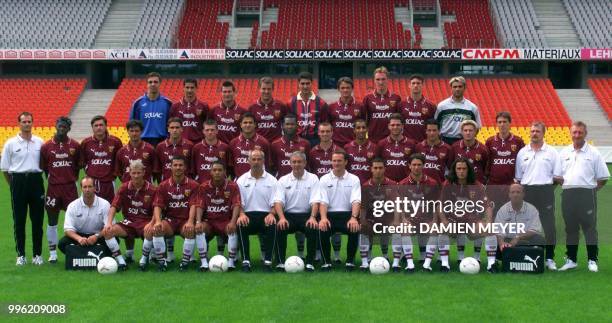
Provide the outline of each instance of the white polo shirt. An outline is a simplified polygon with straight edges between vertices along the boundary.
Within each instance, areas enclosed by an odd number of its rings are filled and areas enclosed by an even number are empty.
[[[553,183],[553,177],[562,177],[562,170],[559,155],[555,148],[544,143],[540,150],[534,151],[529,143],[518,152],[516,160],[515,177],[522,185],[547,185]]]
[[[579,149],[575,149],[572,144],[564,148],[560,154],[561,167],[564,180],[562,189],[572,188],[596,188],[598,180],[607,180],[610,174],[605,162],[596,148],[586,143]]]
[[[239,187],[241,198],[242,207],[245,212],[269,212],[274,203],[274,197],[277,185],[277,179],[266,171],[264,171],[262,177],[257,179],[251,175],[250,169],[249,171],[240,176],[236,182]]]
[[[18,135],[7,140],[3,148],[0,165],[0,169],[4,172],[15,173],[42,172],[40,165],[40,154],[41,148],[44,142],[41,138],[33,135],[30,140],[25,140],[19,135]]]
[[[434,117],[440,124],[440,133],[442,137],[457,138],[461,138],[461,123],[466,120],[474,120],[480,129],[482,125],[481,119],[478,107],[474,103],[467,99],[463,98],[463,100],[459,102],[454,101],[452,96],[438,103],[438,105]]]
[[[319,179],[315,174],[305,171],[301,178],[296,178],[292,172],[281,177],[278,181],[274,202],[279,202],[283,204],[284,213],[310,213],[312,204],[318,203],[320,198],[319,185]]]
[[[542,226],[539,217],[539,211],[531,204],[524,201],[520,211],[515,211],[511,202],[508,202],[501,207],[498,211],[495,218],[495,223],[507,224],[510,223],[522,223],[525,227],[525,232],[530,231],[541,235],[543,232]],[[518,235],[516,232],[505,232],[498,235],[504,238],[508,238],[512,239]]]
[[[328,212],[350,212],[354,203],[361,203],[361,188],[360,181],[358,177],[346,171],[340,178],[334,175],[333,170],[322,176],[320,180],[320,203],[324,204],[328,206]]]
[[[75,200],[68,205],[65,215],[64,227],[64,231],[72,231],[84,234],[92,234],[100,232],[104,227],[107,221],[110,207],[110,203],[104,199],[97,196],[96,195],[92,207],[86,206],[82,196],[76,200]]]

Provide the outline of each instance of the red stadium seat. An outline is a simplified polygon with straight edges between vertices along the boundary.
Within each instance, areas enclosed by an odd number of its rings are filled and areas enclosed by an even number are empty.
[[[612,78],[594,78],[587,81],[589,86],[595,95],[598,102],[608,117],[608,120],[612,120]]]

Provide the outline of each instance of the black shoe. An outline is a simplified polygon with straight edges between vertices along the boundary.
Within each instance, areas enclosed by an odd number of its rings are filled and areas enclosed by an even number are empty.
[[[407,266],[404,270],[404,273],[409,274],[411,274],[415,272],[415,268],[407,268]]]
[[[285,269],[283,264],[279,264],[275,267],[275,271],[280,272],[285,272]]]
[[[493,264],[492,266],[487,269],[487,272],[494,274],[494,273],[498,273],[498,271],[497,264]]]
[[[332,270],[332,266],[329,264],[321,266],[320,270],[323,272],[330,272]]]
[[[147,263],[141,264],[143,263],[139,263],[138,270],[142,272],[148,271],[147,270],[148,265]]]
[[[244,263],[243,262],[242,267],[241,271],[246,273],[251,272],[251,267],[249,263]]]
[[[434,271],[433,270],[432,267],[426,267],[422,266],[423,273],[424,272],[430,273]]]
[[[421,267],[423,266],[424,262],[424,260],[419,260],[418,262]]]
[[[158,271],[161,272],[166,272],[167,270],[167,262],[165,260],[162,260],[158,261]]]
[[[127,264],[119,264],[118,267],[118,271],[124,272],[128,270]]]
[[[134,261],[133,257],[129,256],[127,256],[126,255],[125,260],[127,264],[131,264],[135,262]]]
[[[200,266],[199,269],[200,272],[207,272],[209,271],[209,267],[207,265],[206,267]]]
[[[359,267],[360,271],[365,273],[369,272],[369,267],[367,266],[361,266]]]
[[[236,267],[234,266],[228,266],[228,272],[232,272],[236,270]]]
[[[179,271],[184,272],[188,270],[189,268],[190,262],[186,261],[181,261],[179,265]]]
[[[353,272],[355,268],[355,265],[351,263],[347,263],[346,265],[345,263],[345,271],[348,272]]]
[[[307,264],[305,267],[305,271],[308,272],[314,272],[315,270],[314,266],[310,264]]]
[[[399,266],[393,266],[392,268],[392,272],[397,273],[401,272],[401,267]]]
[[[444,266],[440,266],[440,272],[443,273],[449,273],[450,271],[450,267]]]
[[[263,271],[267,273],[272,273],[274,270],[271,264],[264,264],[262,267]]]
[[[343,264],[342,263],[341,259],[336,259],[332,262],[334,262],[334,264],[339,265]]]

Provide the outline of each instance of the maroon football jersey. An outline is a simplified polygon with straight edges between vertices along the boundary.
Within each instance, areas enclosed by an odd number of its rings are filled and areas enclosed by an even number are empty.
[[[84,139],[81,143],[81,156],[80,163],[84,167],[86,175],[103,182],[110,182],[115,180],[115,170],[116,154],[122,146],[121,140],[109,134],[101,141],[99,141],[92,136]]]
[[[247,111],[236,103],[231,107],[226,107],[222,102],[210,108],[208,118],[213,119],[217,122],[218,132],[218,139],[229,144],[231,140],[237,137],[240,133],[240,129],[239,124],[241,116]]]
[[[40,157],[40,168],[47,173],[49,184],[62,184],[75,183],[78,177],[79,169],[79,164],[80,148],[79,144],[76,140],[69,138],[63,142],[56,142],[54,138],[49,140],[41,146]]]
[[[486,207],[488,206],[488,201],[484,185],[477,181],[474,184],[468,185],[453,184],[447,181],[443,185],[441,195],[441,200],[443,204],[447,201],[451,201],[457,205],[455,202],[460,201],[470,201],[474,202],[475,207],[465,207],[458,210],[464,212],[457,212],[457,209],[453,212],[444,213],[449,221],[462,223],[469,222],[478,222],[485,214]],[[482,213],[477,211],[482,210]]]
[[[210,173],[212,163],[219,160],[227,166],[228,164],[228,156],[229,146],[221,141],[219,139],[215,145],[208,145],[204,139],[193,147],[192,152],[192,169],[191,173],[195,176],[197,181],[201,184],[204,183],[211,178]]]
[[[203,121],[207,118],[209,107],[207,103],[200,101],[196,98],[193,102],[189,102],[184,98],[178,102],[174,103],[171,107],[169,115],[170,118],[177,117],[183,121],[182,124],[183,130],[182,137],[192,142],[197,142],[203,139]]]
[[[187,219],[189,216],[189,210],[191,205],[197,205],[197,194],[199,185],[196,181],[186,177],[183,179],[182,183],[176,183],[172,177],[171,177],[159,184],[154,200],[153,207],[161,207],[163,216],[170,218]]]
[[[371,172],[370,168],[372,159],[376,156],[376,152],[377,146],[369,140],[367,140],[361,145],[357,144],[354,140],[343,147],[349,156],[347,170],[352,174],[356,175],[360,180],[361,184],[364,184],[371,176]]]
[[[198,198],[198,206],[204,210],[203,218],[210,220],[216,220],[227,221],[231,219],[233,208],[241,205],[241,199],[238,186],[234,181],[225,180],[220,186],[216,186],[210,179],[199,187]]]
[[[489,152],[488,169],[485,174],[488,174],[488,184],[505,185],[509,185],[514,182],[516,159],[519,150],[525,146],[524,142],[520,137],[510,134],[509,138],[504,140],[498,134],[487,139],[485,146],[487,147]]]
[[[377,149],[377,155],[385,160],[385,176],[397,182],[398,182],[405,178],[409,174],[408,160],[409,156],[415,151],[415,142],[404,136],[399,140],[393,140],[390,135],[388,137],[379,141]]]
[[[270,146],[268,141],[263,136],[256,134],[250,139],[245,138],[241,133],[237,138],[235,138],[230,142],[229,147],[230,156],[229,161],[232,167],[235,178],[239,177],[250,170],[250,166],[248,162],[248,155],[251,150],[259,149],[263,151],[265,155],[265,162],[266,168],[269,168],[270,162]]]
[[[270,142],[272,142],[282,136],[281,120],[287,112],[287,107],[282,102],[275,100],[268,104],[264,104],[259,98],[255,103],[251,105],[248,109],[255,117],[257,125],[257,133],[265,138]]]
[[[332,153],[340,148],[340,147],[332,143],[329,149],[325,150],[319,145],[314,146],[310,151],[308,155],[308,163],[310,171],[320,177],[328,173],[332,170],[332,162],[331,164]]]
[[[439,182],[423,173],[420,181],[416,181],[413,177],[409,175],[399,183],[398,191],[401,196],[405,196],[411,200],[418,201],[420,200],[425,202],[430,201],[437,201],[440,196],[440,189]],[[417,209],[415,215],[405,219],[413,224],[432,221],[435,209],[428,207]]]
[[[153,215],[153,199],[155,198],[155,194],[157,190],[155,186],[148,181],[145,181],[144,186],[137,190],[129,180],[121,185],[112,202],[111,206],[115,207],[117,210],[122,212],[124,219],[133,220],[133,218],[145,218],[150,219]]]
[[[353,99],[350,103],[346,104],[339,100],[329,106],[329,121],[333,127],[333,134],[332,139],[335,144],[341,147],[343,147],[354,139],[354,122],[358,119],[365,119],[365,113],[362,105]]]
[[[168,139],[165,140],[158,144],[155,149],[155,157],[153,171],[156,174],[162,174],[161,181],[164,181],[172,177],[171,162],[173,156],[178,155],[184,156],[187,162],[185,171],[187,176],[189,176],[191,169],[190,163],[191,159],[191,152],[194,144],[185,139],[181,138],[179,142],[175,145]]]
[[[272,143],[270,147],[272,168],[276,170],[276,177],[279,178],[291,172],[290,158],[292,153],[298,150],[306,154],[310,151],[310,143],[305,139],[296,136],[293,141],[283,137],[279,138]]]
[[[435,104],[423,97],[420,100],[416,101],[409,97],[400,104],[399,111],[404,119],[404,135],[417,142],[420,142],[426,138],[425,133],[426,128],[425,123],[426,120],[434,117],[435,112],[437,108]]]
[[[385,177],[381,184],[376,184],[372,178],[371,178],[364,183],[361,188],[362,204],[362,209],[366,210],[365,214],[366,220],[371,223],[379,223],[390,224],[394,217],[394,212],[386,212],[382,215],[378,217],[374,217],[374,203],[377,201],[391,201],[395,199],[397,188],[397,182]],[[387,187],[389,186],[395,186],[393,187]]]
[[[485,172],[487,167],[487,163],[489,159],[489,154],[488,150],[485,145],[476,140],[475,144],[471,147],[467,147],[463,140],[459,140],[452,145],[454,158],[468,158],[473,165],[476,178],[479,182],[484,183],[485,176]]]
[[[368,94],[363,101],[363,105],[367,115],[368,123],[368,138],[374,142],[378,142],[389,135],[388,125],[390,117],[392,113],[398,112],[401,101],[401,97],[396,94],[392,94],[389,89],[385,94],[381,95],[375,92]]]
[[[424,140],[415,146],[415,153],[420,153],[424,155],[426,160],[423,169],[424,174],[432,178],[440,183],[444,182],[447,169],[449,169],[454,159],[453,150],[451,146],[441,141],[436,145],[429,145],[426,140]]]
[[[312,93],[310,98],[307,100],[303,100],[299,94],[292,97],[287,105],[288,112],[294,113],[297,117],[298,127],[297,135],[304,137],[315,137],[317,134],[317,128],[320,123],[329,120],[329,108],[326,102],[321,98]],[[319,101],[318,108],[317,107],[317,100]]]
[[[132,161],[141,160],[145,168],[145,172],[144,176],[145,180],[150,181],[152,175],[155,157],[155,149],[151,144],[141,141],[140,147],[134,147],[129,143],[124,146],[117,152],[116,168],[116,173],[120,180],[124,183],[130,180],[129,166]]]

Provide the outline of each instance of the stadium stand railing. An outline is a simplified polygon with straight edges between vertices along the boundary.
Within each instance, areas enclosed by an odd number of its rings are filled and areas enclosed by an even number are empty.
[[[572,23],[578,35],[583,46],[594,48],[609,48],[612,43],[612,25],[611,21],[612,13],[612,1],[608,0],[562,0],[569,14]]]
[[[71,110],[78,100],[86,85],[86,78],[34,79],[20,79],[0,79],[0,97],[2,97],[2,113],[0,113],[0,148],[4,145],[5,140],[19,133],[16,117],[23,111],[31,112],[34,117],[34,127],[33,132],[45,140],[51,138],[55,132],[54,127],[56,119],[60,116],[68,116]]]
[[[184,13],[179,26],[179,30],[175,48],[225,48],[226,41],[229,29],[229,23],[221,22],[217,21],[219,15],[232,15],[233,0],[227,0],[212,1],[204,0],[185,0],[186,2]]]
[[[612,78],[593,78],[586,80],[589,86],[594,93],[595,97],[605,113],[607,114],[608,120],[612,121]]]
[[[91,48],[95,42],[95,37],[101,26],[112,0],[66,0],[58,1],[36,0],[25,1],[21,0],[0,0],[0,48],[25,49],[76,48]]]

